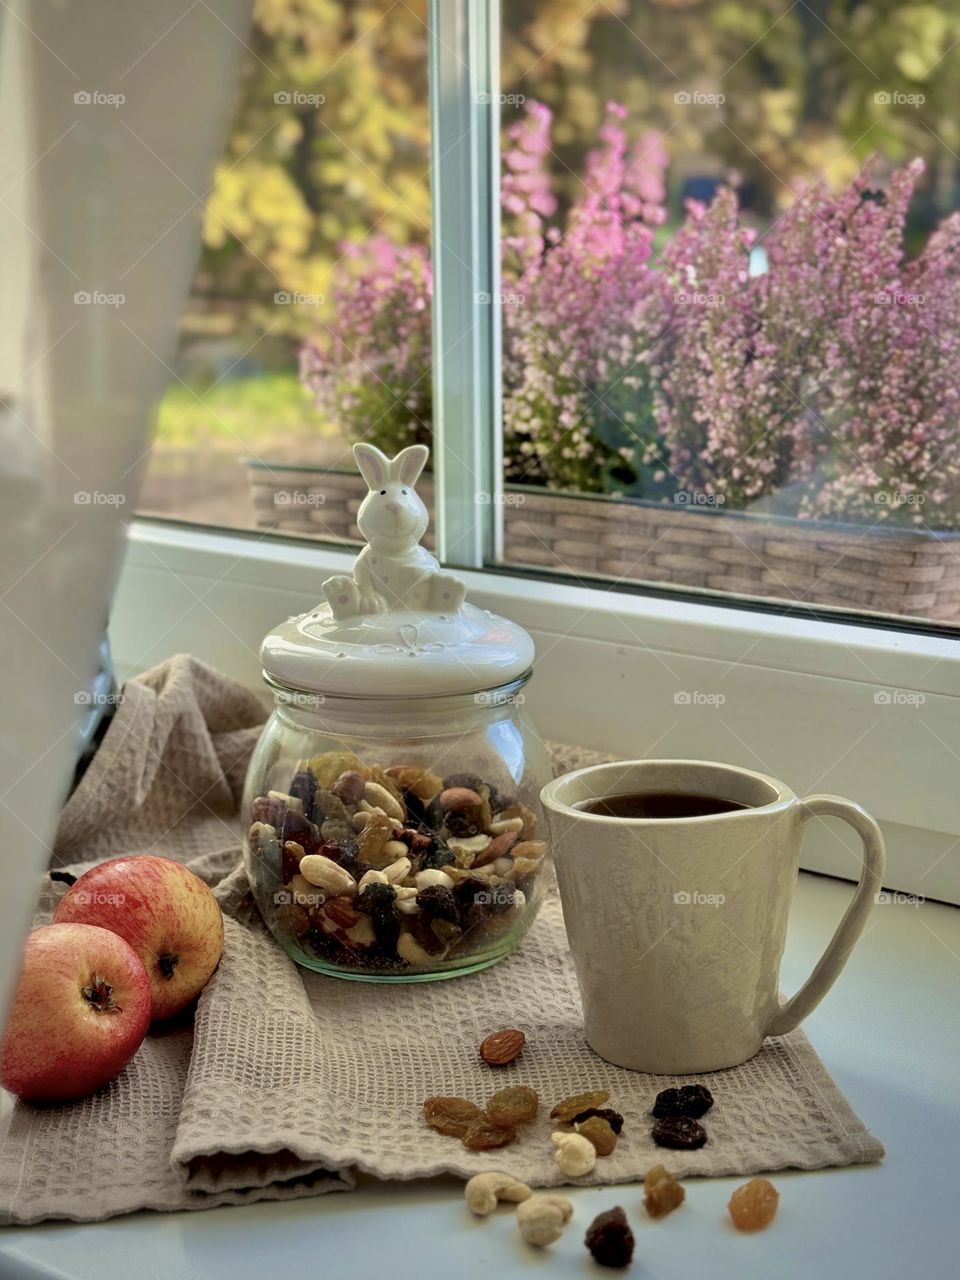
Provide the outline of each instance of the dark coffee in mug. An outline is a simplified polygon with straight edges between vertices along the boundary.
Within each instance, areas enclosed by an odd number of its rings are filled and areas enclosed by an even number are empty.
[[[745,809],[747,805],[718,796],[684,792],[644,791],[600,797],[579,802],[575,807],[584,812],[601,816],[631,819],[672,819],[709,816]]]
[[[838,975],[864,925],[884,873],[883,840],[876,823],[857,805],[829,794],[800,798],[781,781],[753,771],[710,761],[652,759],[592,765],[551,781],[542,791],[567,932],[582,999],[586,1041],[596,1053],[614,1064],[654,1075],[691,1075],[733,1067],[757,1053],[765,1037],[790,1033],[818,1003]],[[855,896],[810,978],[786,1004],[779,1000],[779,970],[805,823],[817,816],[845,819],[861,837],[864,848],[863,868]],[[737,821],[714,821],[714,816],[734,812]]]

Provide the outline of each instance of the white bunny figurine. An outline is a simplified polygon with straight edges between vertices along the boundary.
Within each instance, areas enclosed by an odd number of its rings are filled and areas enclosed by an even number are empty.
[[[418,543],[430,521],[425,507],[414,487],[430,454],[425,444],[410,445],[390,460],[377,447],[359,442],[353,446],[354,457],[370,489],[359,510],[357,523],[368,544],[357,557],[352,577],[334,576],[323,583],[323,593],[336,620],[397,610],[456,614],[463,602],[466,587],[451,574],[441,571],[437,559]]]

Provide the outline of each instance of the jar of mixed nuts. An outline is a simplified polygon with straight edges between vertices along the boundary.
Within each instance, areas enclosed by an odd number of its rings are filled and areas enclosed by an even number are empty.
[[[251,761],[244,799],[246,868],[259,909],[275,937],[298,963],[331,975],[364,980],[416,982],[472,972],[499,961],[518,945],[540,907],[546,846],[539,791],[549,775],[543,746],[525,714],[523,689],[531,675],[533,641],[519,626],[464,601],[464,586],[419,545],[428,517],[413,487],[428,456],[424,446],[412,446],[391,460],[369,445],[356,445],[355,455],[370,488],[357,520],[368,542],[350,574],[323,583],[324,604],[279,626],[266,637],[261,652],[265,679],[274,692],[275,708]]]

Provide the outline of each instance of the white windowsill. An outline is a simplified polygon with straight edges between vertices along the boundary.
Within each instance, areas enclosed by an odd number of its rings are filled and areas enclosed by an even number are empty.
[[[659,1223],[645,1218],[640,1185],[572,1190],[577,1213],[565,1236],[546,1256],[529,1256],[505,1208],[487,1221],[472,1220],[462,1203],[462,1186],[452,1180],[384,1185],[366,1178],[356,1192],[282,1204],[259,1204],[194,1213],[139,1214],[96,1225],[51,1224],[25,1229],[7,1228],[0,1236],[0,1275],[16,1280],[57,1276],[64,1280],[118,1280],[129,1275],[133,1258],[139,1280],[261,1280],[268,1275],[308,1276],[333,1269],[361,1279],[406,1275],[413,1265],[422,1280],[489,1278],[526,1280],[546,1267],[551,1276],[584,1277],[589,1264],[581,1237],[594,1214],[617,1203],[625,1207],[637,1240],[632,1274],[674,1280],[749,1280],[869,1277],[888,1280],[914,1274],[932,1280],[955,1275],[960,1236],[955,1200],[956,1151],[960,1148],[960,1105],[954,1080],[960,1051],[960,1025],[953,1015],[960,958],[960,910],[928,904],[878,906],[837,985],[805,1025],[832,1076],[862,1119],[888,1148],[883,1164],[820,1172],[772,1174],[781,1195],[779,1216],[765,1234],[739,1237],[728,1224],[725,1205],[738,1178],[690,1180],[686,1205]],[[800,875],[783,970],[784,989],[795,990],[821,953],[849,895],[846,887],[820,877]]]
[[[614,592],[509,575],[466,571],[470,599],[521,623],[534,635],[538,657],[527,703],[542,735],[628,756],[680,756],[722,759],[778,775],[801,793],[831,791],[860,801],[882,821],[889,846],[888,884],[928,897],[960,901],[960,808],[955,799],[960,754],[960,643],[944,637],[753,612],[717,605]],[[178,651],[189,651],[251,687],[260,688],[259,641],[280,619],[315,606],[325,577],[349,570],[354,554],[325,546],[141,521],[134,524],[111,623],[115,659],[123,675],[143,669]],[[819,820],[804,846],[805,867],[855,877],[860,859],[847,833]],[[688,706],[676,703],[677,693],[692,695]],[[894,700],[878,705],[878,693]]]

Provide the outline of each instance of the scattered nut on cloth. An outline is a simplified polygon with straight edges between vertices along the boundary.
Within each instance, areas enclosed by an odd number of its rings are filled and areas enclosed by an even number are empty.
[[[465,1200],[469,1209],[477,1216],[487,1216],[495,1210],[499,1202],[520,1203],[530,1198],[532,1194],[530,1187],[507,1174],[495,1171],[491,1171],[474,1175],[465,1185]]]
[[[561,1237],[574,1212],[574,1204],[565,1196],[554,1194],[536,1194],[525,1200],[517,1208],[517,1222],[520,1233],[525,1242],[536,1247],[544,1247],[553,1243]]]
[[[180,656],[131,681],[92,765],[63,810],[54,863],[74,871],[117,854],[158,853],[186,862],[213,886],[226,916],[224,960],[202,997],[194,1019],[150,1034],[124,1073],[93,1098],[61,1107],[16,1106],[0,1157],[0,1218],[24,1224],[47,1218],[97,1220],[143,1208],[177,1211],[350,1189],[355,1171],[405,1180],[448,1172],[465,1179],[489,1169],[491,1158],[425,1126],[420,1105],[438,1091],[483,1103],[507,1084],[528,1085],[540,1094],[541,1111],[511,1146],[496,1152],[498,1169],[528,1186],[562,1186],[569,1178],[553,1161],[551,1105],[583,1090],[604,1090],[625,1121],[615,1152],[596,1161],[585,1183],[638,1181],[664,1157],[650,1137],[649,1107],[658,1091],[684,1081],[627,1072],[596,1058],[583,1041],[579,999],[556,894],[552,892],[518,953],[483,973],[440,983],[374,986],[304,973],[269,939],[253,906],[239,860],[238,810],[246,765],[266,713],[262,700],[193,658]],[[739,1068],[711,1075],[710,1141],[699,1150],[670,1153],[673,1174],[748,1174],[793,1167],[810,1169],[878,1160],[884,1149],[855,1116],[801,1031],[793,1032]],[[480,1041],[507,1023],[526,1033],[523,1054],[507,1066],[491,1068],[477,1054]],[[557,774],[604,758],[575,747],[550,747]],[[64,885],[38,884],[38,923],[48,920]],[[382,845],[391,828],[385,813],[372,814]]]
[[[554,1157],[555,1162],[562,1172],[571,1178],[581,1177],[589,1173],[596,1165],[597,1153],[592,1143],[580,1134],[557,1131],[550,1136],[555,1148]]]

